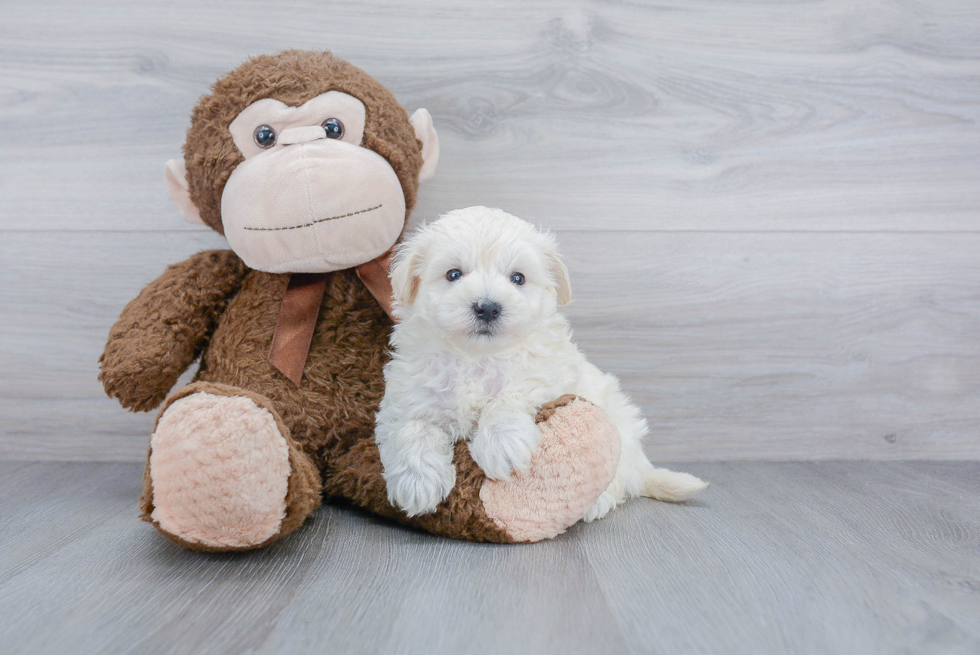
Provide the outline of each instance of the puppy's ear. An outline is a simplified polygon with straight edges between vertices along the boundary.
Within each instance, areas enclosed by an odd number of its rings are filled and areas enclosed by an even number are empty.
[[[390,275],[394,300],[401,306],[409,307],[414,303],[421,283],[422,255],[418,238],[405,241],[397,250],[390,271]]]
[[[557,301],[560,306],[564,306],[570,304],[572,300],[572,294],[569,274],[567,269],[556,250],[552,249],[548,254],[549,268],[556,287]]]

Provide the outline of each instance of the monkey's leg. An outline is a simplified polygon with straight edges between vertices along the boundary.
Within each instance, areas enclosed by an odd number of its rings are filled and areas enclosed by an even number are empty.
[[[235,387],[207,382],[194,382],[169,398],[160,412],[151,440],[140,503],[143,517],[168,538],[188,548],[206,551],[226,551],[256,549],[297,529],[321,501],[320,476],[311,460],[291,438],[289,432],[267,398]]]
[[[618,431],[603,411],[586,401],[572,396],[565,396],[543,407],[536,418],[542,433],[541,446],[535,454],[529,471],[503,481],[489,480],[471,458],[465,443],[457,442],[454,460],[457,470],[456,487],[433,514],[409,518],[388,503],[379,455],[373,440],[363,441],[330,466],[324,488],[327,496],[343,497],[377,514],[445,536],[467,540],[505,543],[538,541],[554,537],[582,518],[613,479],[619,458],[620,442]]]

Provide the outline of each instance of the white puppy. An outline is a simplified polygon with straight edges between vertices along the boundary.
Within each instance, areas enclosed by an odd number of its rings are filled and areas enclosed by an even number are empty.
[[[539,406],[570,392],[604,409],[621,435],[621,456],[613,482],[586,515],[585,520],[600,518],[629,497],[644,496],[671,501],[683,500],[708,485],[692,475],[654,468],[641,449],[648,425],[621,390],[617,379],[590,364],[572,341],[569,323],[557,309],[571,300],[569,277],[552,236],[498,209],[474,207],[450,212],[416,232],[399,248],[391,270],[395,314],[400,321],[391,337],[392,359],[384,368],[386,391],[377,416],[376,437],[390,501],[411,516],[433,512],[455,485],[454,442],[468,439],[471,456],[490,479],[501,479],[528,469],[540,437],[534,418]]]

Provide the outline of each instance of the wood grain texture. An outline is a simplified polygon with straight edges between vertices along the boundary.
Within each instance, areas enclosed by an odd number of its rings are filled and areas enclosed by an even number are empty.
[[[875,1],[605,3],[576,0],[394,3],[256,2],[73,2],[10,0],[0,23],[0,118],[4,127],[0,187],[0,458],[142,460],[153,416],[126,414],[104,397],[95,378],[97,358],[109,327],[125,303],[168,264],[224,240],[181,221],[163,193],[162,163],[178,154],[191,107],[212,81],[249,55],[292,47],[333,49],[383,80],[410,110],[423,105],[432,111],[443,142],[440,170],[422,189],[414,221],[428,220],[452,207],[493,204],[558,230],[573,273],[578,301],[570,310],[579,339],[596,364],[620,375],[655,427],[648,450],[659,460],[980,458],[980,338],[977,284],[980,257],[980,5],[971,0]]]
[[[190,109],[212,81],[247,56],[291,47],[332,49],[379,77],[410,108],[430,108],[444,140],[441,169],[422,199],[420,214],[427,216],[460,206],[484,204],[540,216],[565,229],[661,229],[976,230],[980,196],[977,173],[980,162],[980,5],[973,1],[828,0],[793,3],[696,1],[616,4],[575,0],[468,2],[277,2],[274,12],[263,2],[42,2],[7,2],[0,31],[0,113],[4,126],[2,222],[13,229],[156,229],[181,225],[162,192],[162,163],[178,155]]]
[[[697,501],[678,506],[637,499],[598,523],[576,526],[556,540],[531,546],[504,546],[455,542],[404,529],[343,507],[323,507],[298,533],[262,552],[208,556],[179,549],[136,518],[133,504],[141,483],[139,464],[0,463],[0,651],[14,653],[292,653],[534,653],[728,653],[737,654],[916,653],[972,655],[980,649],[980,466],[976,463],[837,463],[693,463],[688,469],[714,483]]]
[[[980,301],[975,280],[980,279],[980,235],[605,233],[559,233],[577,299],[568,309],[579,342],[595,364],[621,377],[625,388],[642,407],[652,426],[647,452],[660,461],[749,459],[920,458],[980,458]],[[154,415],[130,415],[105,396],[96,378],[97,360],[109,328],[125,302],[167,265],[200,249],[221,244],[216,236],[158,232],[150,249],[138,233],[74,233],[52,243],[44,233],[15,233],[0,245],[0,288],[7,289],[0,329],[0,363],[18,376],[0,378],[1,456],[10,459],[106,459],[142,461]],[[56,284],[49,288],[20,284],[41,268]]]

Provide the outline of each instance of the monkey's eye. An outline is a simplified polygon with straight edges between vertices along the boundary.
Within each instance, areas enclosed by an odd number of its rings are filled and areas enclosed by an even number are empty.
[[[256,143],[260,148],[267,149],[273,147],[276,143],[277,135],[274,129],[268,125],[261,125],[254,130],[254,139]]]
[[[446,273],[446,279],[451,282],[459,280],[463,275],[462,270],[453,268]]]
[[[525,276],[519,272],[514,272],[510,277],[510,281],[516,285],[520,286],[525,283]]]
[[[341,139],[344,133],[344,127],[342,122],[336,118],[329,118],[320,125],[325,129],[327,139]]]

